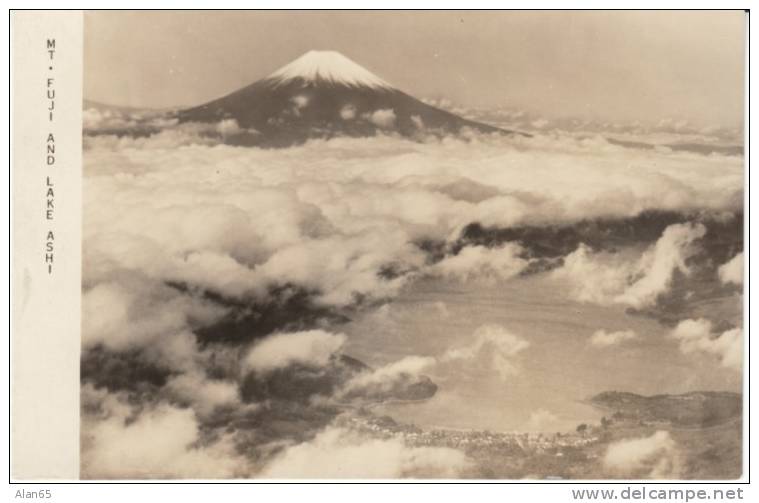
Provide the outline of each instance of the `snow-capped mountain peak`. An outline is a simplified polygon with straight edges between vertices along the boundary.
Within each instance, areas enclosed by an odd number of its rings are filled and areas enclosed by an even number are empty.
[[[323,139],[341,136],[358,137],[393,134],[414,138],[434,136],[456,135],[470,130],[486,133],[515,133],[467,119],[425,103],[399,90],[350,59],[335,51],[309,51],[267,77],[212,101],[177,112],[180,122],[218,123],[229,120],[238,126],[239,132],[224,135],[224,141],[239,145],[286,147],[302,143],[310,139]]]
[[[337,51],[320,51],[312,50],[303,55],[269,75],[266,79],[278,82],[285,82],[299,78],[311,82],[321,80],[336,84],[375,88],[392,88],[391,85]]]

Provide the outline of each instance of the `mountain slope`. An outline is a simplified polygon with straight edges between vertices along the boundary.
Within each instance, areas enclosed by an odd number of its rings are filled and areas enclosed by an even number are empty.
[[[590,400],[591,404],[602,409],[612,411],[621,418],[638,420],[667,422],[677,427],[709,427],[724,423],[741,417],[742,411],[742,398],[740,394],[729,392],[699,391],[676,395],[665,394],[652,396],[643,396],[628,392],[608,391],[594,396]]]

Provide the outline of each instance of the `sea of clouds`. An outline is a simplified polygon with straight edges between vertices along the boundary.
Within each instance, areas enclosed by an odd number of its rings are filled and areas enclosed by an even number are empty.
[[[678,283],[695,274],[707,275],[714,286],[739,299],[742,280],[742,241],[718,262],[700,259],[712,225],[740,215],[743,207],[743,157],[641,149],[617,146],[600,137],[547,134],[526,138],[474,135],[408,141],[391,135],[365,139],[317,140],[286,149],[241,148],[224,144],[224,137],[236,124],[208,125],[164,123],[144,136],[89,135],[85,136],[83,309],[82,472],[87,478],[374,477],[429,476],[456,477],[472,467],[464,453],[448,448],[411,448],[396,440],[366,438],[332,423],[346,404],[415,384],[432,367],[452,369],[484,352],[491,356],[493,368],[504,378],[514,372],[513,356],[530,345],[525,335],[486,324],[461,343],[436,356],[411,355],[380,368],[356,370],[343,360],[345,339],[338,322],[357,310],[379,310],[420,277],[456,282],[477,280],[506,281],[523,274],[550,274],[576,300],[604,305],[621,304],[637,310],[654,307]],[[488,229],[573,227],[584,221],[625,221],[649,211],[668,212],[683,216],[650,240],[610,249],[595,249],[583,243],[536,269],[540,259],[530,243],[517,240],[486,245],[461,241],[463,231],[474,222]],[[729,328],[709,318],[680,319],[670,338],[685,353],[713,359],[715,364],[740,370],[742,337],[739,319]],[[670,438],[659,434],[635,444],[612,446],[603,463],[616,471],[631,454],[639,465],[658,452],[671,453]],[[283,370],[324,385],[306,397],[290,400]],[[633,332],[600,332],[592,336],[592,345],[608,348],[637,337]],[[674,472],[674,461],[656,462],[649,473]],[[295,416],[292,430],[266,428]],[[92,112],[87,127],[96,131],[99,118]],[[223,327],[235,327],[240,336],[226,337]]]

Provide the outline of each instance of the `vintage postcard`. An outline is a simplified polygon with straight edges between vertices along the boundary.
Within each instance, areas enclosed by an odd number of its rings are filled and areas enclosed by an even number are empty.
[[[132,480],[313,480],[740,480],[745,466],[744,252],[746,12],[734,11],[21,11],[12,13],[13,189],[12,476],[17,479]]]

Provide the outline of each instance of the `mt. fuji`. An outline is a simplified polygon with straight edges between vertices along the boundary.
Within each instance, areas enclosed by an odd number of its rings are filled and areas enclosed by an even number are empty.
[[[492,126],[468,120],[451,113],[426,104],[406,94],[338,52],[332,51],[309,51],[263,79],[223,97],[199,106],[179,111],[176,116],[182,122],[216,122],[233,119],[242,132],[229,139],[235,143],[279,147],[301,143],[311,138],[330,138],[338,136],[361,137],[372,136],[380,133],[397,134],[407,137],[440,136],[460,133],[468,129],[486,133],[515,134]]]

